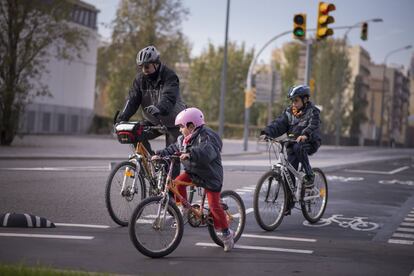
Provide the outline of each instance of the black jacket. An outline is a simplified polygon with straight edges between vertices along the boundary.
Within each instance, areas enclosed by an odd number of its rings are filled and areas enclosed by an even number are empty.
[[[220,192],[222,187],[223,179],[223,169],[221,159],[222,142],[217,133],[205,126],[202,126],[196,129],[187,145],[185,147],[183,144],[184,137],[182,135],[178,137],[177,142],[164,149],[155,153],[161,156],[171,155],[177,152],[185,152],[190,154],[190,159],[182,161],[185,170],[196,185],[201,186],[215,192]]]
[[[295,138],[301,135],[306,135],[308,138],[308,142],[316,148],[320,146],[321,142],[320,123],[321,125],[320,116],[320,111],[313,103],[309,102],[303,110],[303,114],[299,117],[295,117],[292,112],[290,107],[286,108],[284,112],[269,125],[263,130],[263,133],[271,137],[275,138],[280,136],[284,134],[293,134]]]
[[[144,118],[152,123],[152,124],[157,125],[160,119],[162,124],[168,127],[175,127],[175,116],[181,111],[185,109],[185,105],[182,100],[179,91],[179,80],[176,74],[164,64],[160,64],[158,76],[155,80],[150,80],[152,79],[141,72],[137,74],[130,89],[127,102],[122,112],[119,116],[118,119],[122,121],[127,121],[133,116],[140,106],[142,107]],[[144,110],[144,108],[151,105],[155,105],[160,111],[159,120]]]

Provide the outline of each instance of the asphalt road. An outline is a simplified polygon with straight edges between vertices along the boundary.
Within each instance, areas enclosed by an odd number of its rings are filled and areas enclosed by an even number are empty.
[[[97,160],[0,160],[0,214],[8,212],[29,213],[45,217],[56,223],[81,224],[77,226],[59,226],[53,229],[27,228],[0,228],[0,263],[25,263],[31,265],[40,264],[58,268],[132,275],[151,274],[186,275],[210,275],[215,273],[224,275],[407,275],[414,272],[414,163],[411,158],[386,162],[373,162],[346,168],[328,171],[329,195],[328,206],[324,216],[329,225],[317,227],[305,226],[301,210],[294,210],[291,216],[285,217],[279,228],[272,232],[265,232],[256,223],[252,210],[253,188],[266,167],[244,170],[246,160],[266,160],[266,155],[225,158],[226,167],[224,188],[240,192],[248,211],[247,222],[244,234],[232,252],[226,254],[221,248],[197,245],[197,243],[213,244],[205,228],[194,229],[187,225],[182,242],[176,251],[162,259],[150,259],[137,252],[129,240],[126,228],[122,228],[113,223],[107,213],[104,201],[104,190],[106,178],[109,173],[108,162]],[[374,230],[363,231],[357,227],[360,220],[371,222]],[[43,238],[28,236],[33,234],[58,235],[53,238],[49,236]],[[354,226],[355,230],[350,227],[350,220]]]

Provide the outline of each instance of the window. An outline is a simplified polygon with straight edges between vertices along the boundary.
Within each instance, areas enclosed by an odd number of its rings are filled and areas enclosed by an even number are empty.
[[[44,114],[43,112],[42,127],[42,131],[47,132],[51,131],[50,130],[51,120],[51,113],[49,112],[45,112]]]
[[[79,128],[79,119],[78,115],[72,115],[71,118],[71,132],[73,133],[77,133]]]
[[[58,114],[58,124],[57,129],[58,127],[58,132],[65,132],[65,114]]]

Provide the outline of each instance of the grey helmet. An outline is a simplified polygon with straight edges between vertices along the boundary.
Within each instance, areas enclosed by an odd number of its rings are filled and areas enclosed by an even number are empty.
[[[310,90],[309,86],[303,85],[298,85],[296,86],[292,86],[289,90],[288,94],[288,98],[291,100],[296,97],[300,97],[301,98],[306,97],[304,96],[310,97]]]
[[[148,46],[139,51],[136,58],[136,62],[138,66],[142,66],[143,64],[154,63],[159,63],[160,61],[160,55],[156,48],[154,46],[150,45],[151,46]]]

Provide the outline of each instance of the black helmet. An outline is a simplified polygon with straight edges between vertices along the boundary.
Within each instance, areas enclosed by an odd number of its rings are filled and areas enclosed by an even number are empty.
[[[303,85],[298,85],[296,86],[292,86],[289,90],[288,94],[288,98],[291,100],[296,97],[300,97],[301,98],[306,97],[304,96],[310,97],[310,90],[309,86]]]
[[[148,46],[143,49],[139,51],[136,58],[136,62],[138,66],[142,66],[143,64],[154,63],[159,63],[160,54],[154,46]]]

